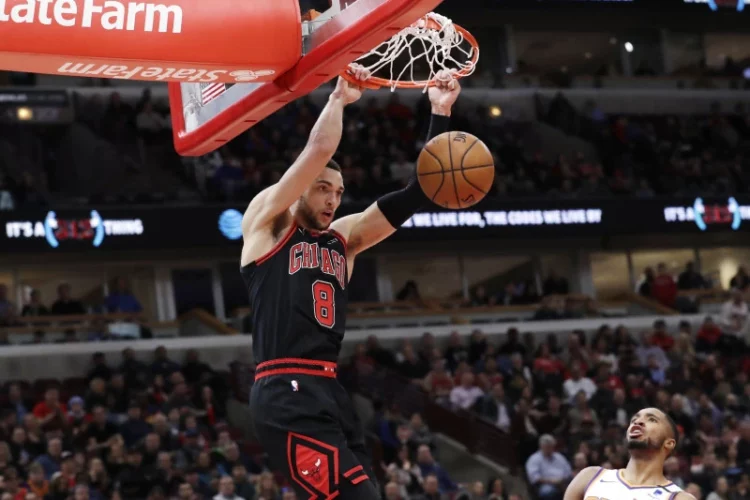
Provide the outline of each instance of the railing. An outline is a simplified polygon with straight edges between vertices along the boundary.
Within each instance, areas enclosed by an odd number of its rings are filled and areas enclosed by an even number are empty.
[[[46,333],[55,332],[61,333],[66,330],[85,331],[94,326],[98,327],[103,324],[120,323],[129,323],[145,327],[155,332],[156,336],[174,336],[175,332],[179,333],[180,329],[190,322],[198,323],[202,328],[221,335],[233,335],[239,333],[237,329],[227,325],[205,310],[199,309],[193,309],[181,315],[176,321],[162,322],[150,321],[140,314],[126,313],[91,314],[71,315],[20,316],[13,318],[10,326],[0,327],[0,335],[5,335],[22,338],[31,335],[40,330]],[[168,334],[159,335],[158,332],[168,332]]]

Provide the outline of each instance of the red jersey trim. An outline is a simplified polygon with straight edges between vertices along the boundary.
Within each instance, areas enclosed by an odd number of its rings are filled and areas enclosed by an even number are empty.
[[[292,224],[289,230],[285,236],[280,240],[276,244],[271,250],[261,257],[255,260],[255,265],[260,265],[272,257],[280,251],[288,242],[291,238],[297,228],[297,224],[295,220]]]

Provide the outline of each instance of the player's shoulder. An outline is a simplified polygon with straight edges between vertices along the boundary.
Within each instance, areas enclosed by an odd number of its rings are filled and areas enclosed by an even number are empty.
[[[691,494],[684,491],[678,491],[672,500],[696,500],[696,498]]]
[[[606,472],[611,470],[602,467],[596,466],[588,466],[580,471],[576,476],[574,480],[587,485],[597,478],[604,474]]]

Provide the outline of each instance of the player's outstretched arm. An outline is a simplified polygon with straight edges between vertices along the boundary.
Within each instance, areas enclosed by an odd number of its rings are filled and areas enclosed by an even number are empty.
[[[265,189],[254,198],[245,213],[242,224],[245,237],[255,229],[268,226],[280,215],[291,207],[320,174],[336,152],[342,136],[343,120],[343,110],[345,106],[357,101],[361,97],[363,89],[339,77],[336,87],[313,128],[305,148],[292,166],[288,169],[277,183]],[[365,79],[370,75],[360,66],[352,66],[351,71],[359,79]]]
[[[601,467],[591,466],[585,468],[575,476],[566,489],[564,496],[564,500],[583,500],[585,492],[588,486],[601,469]]]
[[[347,239],[347,257],[351,258],[387,238],[420,209],[431,202],[423,192],[418,182],[415,171],[405,188],[388,194],[382,197],[363,212],[345,217],[335,222],[332,227]],[[441,71],[436,76],[436,85],[429,90],[432,113],[427,141],[447,131],[452,107],[460,93],[460,84],[448,71]]]

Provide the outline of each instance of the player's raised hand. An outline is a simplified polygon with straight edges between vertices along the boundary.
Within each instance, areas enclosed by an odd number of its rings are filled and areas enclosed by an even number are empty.
[[[432,108],[432,112],[439,115],[450,116],[452,106],[456,101],[460,93],[461,88],[459,82],[450,71],[442,70],[436,74],[434,86],[430,87],[428,93]]]
[[[364,87],[348,81],[342,77],[339,76],[336,87],[332,95],[342,98],[346,104],[350,104],[359,100],[362,94]],[[351,64],[347,71],[356,80],[364,82],[371,77],[370,72],[360,65],[356,64]]]

